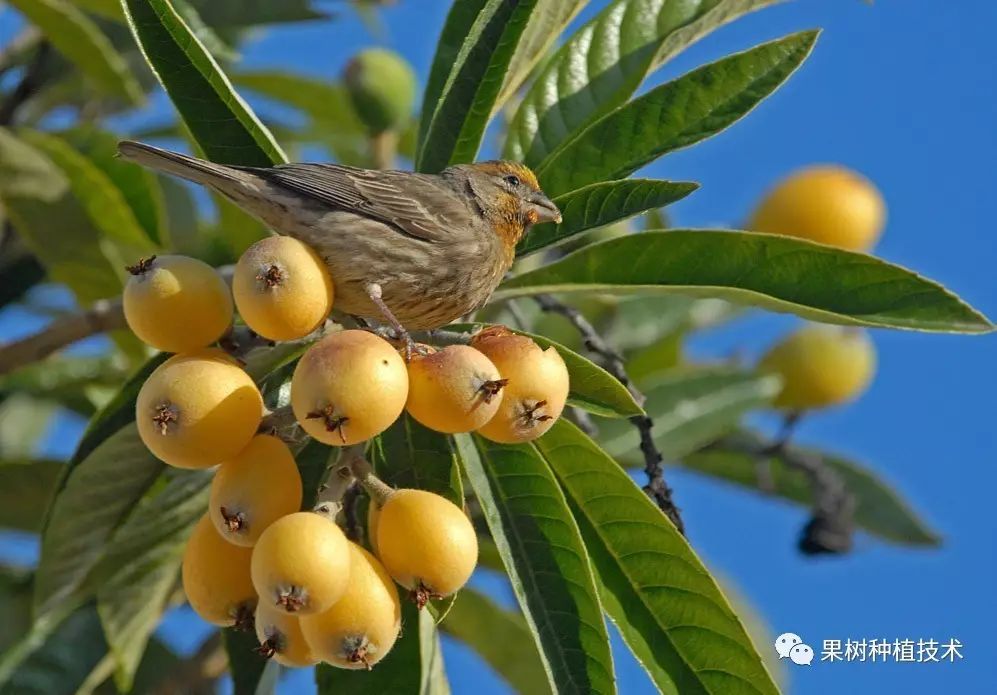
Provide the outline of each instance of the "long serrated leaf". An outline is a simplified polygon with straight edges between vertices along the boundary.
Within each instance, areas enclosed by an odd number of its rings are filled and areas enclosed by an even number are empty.
[[[339,669],[322,663],[315,670],[318,695],[338,695],[345,692],[354,695],[384,695],[388,693],[403,695],[448,695],[449,690],[442,672],[442,656],[436,629],[427,611],[417,609],[411,601],[404,601],[402,607],[402,631],[394,646],[387,656],[369,672]]]
[[[601,367],[582,355],[542,335],[519,330],[512,331],[530,337],[543,349],[553,347],[564,360],[569,376],[569,390],[568,403],[589,412],[605,417],[628,417],[641,414],[643,410],[630,393],[618,380]],[[455,324],[447,328],[459,331],[465,331],[481,328],[485,324]]]
[[[139,104],[143,99],[142,89],[131,73],[125,61],[93,21],[71,3],[65,0],[9,0],[11,4],[44,33],[48,41],[71,62],[73,66],[100,88],[133,104]]]
[[[45,508],[46,509],[65,468],[65,463],[61,461],[41,459],[36,460],[0,461],[0,528],[33,532],[41,530]]]
[[[20,134],[22,138],[52,161],[66,176],[72,193],[85,209],[92,223],[101,233],[100,243],[110,261],[116,264],[119,276],[124,277],[124,266],[134,259],[149,255],[157,248],[139,223],[121,191],[105,173],[68,141],[56,135],[35,131],[23,130]]]
[[[222,70],[167,0],[122,0],[129,25],[146,60],[159,79],[190,132],[208,158],[219,163],[255,166],[267,166],[286,161],[286,157],[272,136],[234,89]]]
[[[778,690],[746,632],[717,585],[683,537],[638,486],[600,447],[568,421],[561,420],[534,444],[562,486],[584,536],[599,580],[602,603],[626,642],[662,693],[778,694]]]
[[[564,43],[539,74],[524,98],[510,124],[504,156],[536,165],[585,126],[627,101],[647,75],[696,40],[725,23],[778,0],[615,0]]]
[[[495,299],[554,292],[667,293],[724,299],[735,303],[795,314],[804,318],[829,323],[941,332],[982,333],[994,330],[989,320],[942,286],[901,267],[870,256],[783,236],[722,230],[675,230],[631,235],[588,246],[552,264],[507,280],[494,294]]]
[[[806,475],[786,465],[785,455],[815,457],[823,464],[839,475],[856,501],[854,519],[857,525],[875,537],[893,543],[916,546],[938,546],[941,542],[940,537],[896,490],[876,472],[841,456],[815,450],[811,448],[789,447],[784,454],[769,458],[772,488],[763,492],[759,487],[758,466],[760,460],[756,453],[766,446],[766,442],[756,433],[745,431],[722,438],[714,444],[683,458],[679,464],[698,473],[801,504],[812,504],[812,492]]]
[[[372,451],[372,457],[377,475],[390,485],[397,488],[414,488],[428,490],[442,495],[459,506],[463,506],[464,501],[463,490],[458,463],[447,436],[422,426],[407,413],[403,413],[393,425],[376,439]]]
[[[524,31],[517,48],[509,64],[507,73],[500,93],[492,110],[497,110],[517,91],[571,21],[588,4],[588,0],[539,0]]]
[[[546,193],[555,196],[601,180],[624,178],[662,155],[703,140],[723,130],[747,114],[785,81],[809,55],[819,32],[807,31],[791,35],[724,58],[695,70],[655,89],[600,118],[543,160],[535,170]]]
[[[730,367],[700,368],[677,368],[658,377],[649,388],[645,388],[645,410],[652,419],[654,441],[669,460],[674,460],[712,441],[735,428],[742,417],[751,410],[765,407],[778,392],[780,385],[779,378]],[[600,422],[600,443],[607,452],[625,465],[637,465],[642,460],[639,450],[640,440],[635,428],[612,421]]]
[[[562,493],[545,462],[531,445],[501,445],[468,435],[456,435],[455,439],[461,461],[509,574],[510,580],[542,659],[552,691],[558,693],[614,693],[615,685],[607,634],[589,560],[579,532]]]
[[[55,611],[75,593],[103,553],[108,540],[139,498],[143,496],[163,470],[163,464],[149,453],[140,439],[135,425],[131,423],[103,441],[80,463],[71,469],[63,487],[53,503],[41,542],[41,555],[37,571],[34,601],[35,615],[42,616]]]
[[[688,182],[677,182],[641,179],[599,182],[560,196],[555,201],[562,214],[562,222],[558,224],[548,223],[536,226],[521,240],[516,249],[517,256],[522,256],[562,242],[573,236],[592,229],[622,221],[640,213],[665,206],[682,199],[697,189],[699,184]]]
[[[453,5],[438,47],[423,106],[423,118],[416,163],[417,171],[436,173],[449,165],[473,161],[478,151],[495,102],[504,80],[509,63],[538,0],[467,0]],[[440,77],[445,67],[447,76],[441,84]]]
[[[536,650],[526,621],[519,613],[503,609],[487,596],[465,587],[441,624],[443,632],[452,636],[474,649],[516,692],[540,695],[551,692],[543,665]]]
[[[207,506],[211,471],[166,471],[162,476],[162,486],[135,505],[128,517],[115,531],[103,556],[86,582],[96,592],[98,612],[110,650],[115,662],[114,681],[120,692],[129,691],[149,638],[159,621],[167,601],[174,588],[187,538]]]
[[[78,199],[71,192],[67,178],[47,157],[7,130],[0,128],[0,198],[6,215],[18,230],[19,237],[49,271],[50,279],[66,284],[83,304],[118,294],[122,288],[116,271],[100,249],[100,231],[93,225]]]

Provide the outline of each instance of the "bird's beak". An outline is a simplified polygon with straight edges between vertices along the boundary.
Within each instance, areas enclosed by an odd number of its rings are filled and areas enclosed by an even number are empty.
[[[541,192],[536,192],[528,198],[530,217],[531,219],[535,218],[535,223],[541,223],[552,222],[559,225],[562,221],[562,214],[558,208],[546,195]]]

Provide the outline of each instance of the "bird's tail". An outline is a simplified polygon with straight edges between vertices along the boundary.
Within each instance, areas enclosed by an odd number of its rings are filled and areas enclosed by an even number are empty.
[[[125,140],[118,143],[118,155],[127,160],[151,169],[169,174],[211,187],[223,193],[228,193],[234,188],[238,188],[256,177],[246,171],[215,163],[134,141]]]

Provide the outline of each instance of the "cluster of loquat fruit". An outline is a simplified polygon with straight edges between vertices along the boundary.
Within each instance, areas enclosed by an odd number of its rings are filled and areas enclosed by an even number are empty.
[[[250,246],[235,267],[231,290],[214,267],[184,256],[157,256],[134,265],[124,293],[125,317],[132,331],[148,345],[173,354],[150,375],[137,396],[136,419],[140,439],[155,456],[173,467],[202,469],[218,466],[211,485],[209,508],[192,533],[183,558],[182,581],[190,605],[205,620],[218,626],[254,626],[264,654],[287,666],[306,666],[322,661],[343,668],[370,668],[388,654],[400,631],[400,602],[396,582],[422,607],[428,599],[450,596],[465,584],[477,564],[477,537],[465,511],[440,495],[417,489],[392,489],[369,472],[356,475],[371,497],[368,532],[372,553],[346,537],[327,506],[302,512],[303,484],[290,447],[272,432],[261,431],[265,408],[260,390],[236,358],[214,345],[231,330],[235,308],[250,330],[272,341],[298,340],[318,329],[330,313],[336,291],[324,263],[308,246],[288,237],[270,237]],[[424,426],[444,433],[475,432],[498,442],[526,442],[543,434],[562,413],[568,394],[568,372],[555,349],[542,350],[533,340],[496,326],[477,332],[467,345],[418,346],[407,362],[390,342],[367,330],[339,330],[315,342],[298,361],[291,382],[291,407],[298,425],[314,439],[333,446],[361,445],[390,427],[404,410]]]

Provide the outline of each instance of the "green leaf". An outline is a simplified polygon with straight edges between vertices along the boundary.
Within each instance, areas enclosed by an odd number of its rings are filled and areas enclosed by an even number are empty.
[[[540,695],[551,692],[543,665],[535,648],[529,628],[521,614],[503,609],[488,597],[472,589],[464,588],[441,624],[442,631],[470,646],[517,692]]]
[[[814,30],[790,35],[782,39],[764,44],[742,53],[737,53],[700,68],[661,86],[604,116],[545,158],[535,170],[546,193],[555,196],[597,181],[623,178],[662,155],[705,139],[721,131],[744,116],[785,81],[808,56],[818,35]]]
[[[837,455],[790,445],[785,453],[769,459],[773,490],[763,492],[803,505],[812,504],[812,492],[805,474],[787,465],[787,457],[814,457],[839,475],[856,501],[854,519],[857,525],[872,535],[888,542],[914,546],[939,546],[942,539],[893,487],[876,473],[859,464]],[[759,491],[758,468],[760,461],[756,453],[767,444],[757,433],[745,431],[732,434],[701,450],[686,456],[679,463],[690,470],[743,487]]]
[[[169,597],[174,590],[185,545],[191,531],[207,508],[211,471],[169,471],[162,473],[160,484],[131,510],[128,517],[113,534],[104,555],[86,582],[96,592],[98,613],[116,666],[114,680],[120,692],[128,692],[150,636],[160,619]]]
[[[0,393],[16,393],[37,399],[54,402],[87,416],[95,410],[86,393],[95,388],[118,388],[125,375],[121,361],[116,355],[87,356],[60,355],[24,366],[11,373],[0,375]]]
[[[503,85],[494,107],[496,111],[519,89],[564,30],[584,7],[588,4],[588,0],[539,0],[523,33],[518,46],[510,61]]]
[[[538,164],[568,138],[595,120],[625,103],[635,92],[645,77],[689,45],[718,27],[746,13],[772,3],[777,0],[615,0],[563,44],[534,81],[510,124],[504,156],[533,165]]]
[[[455,440],[464,470],[474,490],[488,526],[505,563],[514,590],[541,655],[551,688],[555,693],[615,693],[613,669],[607,634],[588,556],[577,526],[568,508],[564,496],[543,459],[532,445],[501,445],[468,435],[456,435]]]
[[[103,553],[114,531],[162,472],[163,464],[149,453],[139,438],[135,424],[121,429],[98,445],[83,461],[71,469],[51,508],[41,544],[41,557],[37,571],[34,602],[36,615],[43,616],[58,610],[61,604],[70,601]]]
[[[521,240],[516,249],[517,256],[522,256],[561,242],[577,234],[627,219],[635,215],[670,204],[687,196],[699,187],[696,183],[633,179],[629,180],[599,182],[560,196],[554,201],[562,212],[563,221],[559,224],[548,223],[536,226]]]
[[[654,380],[654,385],[645,391],[645,410],[654,422],[653,432],[655,443],[670,461],[689,453],[734,429],[746,412],[767,406],[778,392],[781,383],[777,377],[749,372],[733,367],[677,368]],[[642,460],[638,449],[640,440],[635,428],[611,421],[600,423],[600,442],[604,449],[623,464],[635,466]]]
[[[6,461],[0,462],[0,527],[17,530],[35,532],[41,529],[44,513],[65,467],[65,462],[41,459],[37,460]]]
[[[590,360],[568,348],[541,335],[518,330],[510,329],[514,332],[532,338],[543,350],[552,347],[560,354],[568,370],[570,384],[568,402],[571,405],[604,417],[628,417],[644,413],[626,388],[614,377],[604,369]],[[456,324],[446,327],[453,330],[464,331],[480,328],[485,324]]]
[[[125,60],[116,52],[109,39],[104,35],[93,21],[71,3],[64,0],[10,0],[10,4],[43,32],[50,43],[78,70],[100,88],[133,104],[140,104],[143,99],[142,89],[130,72]]]
[[[88,604],[66,616],[61,616],[54,622],[36,621],[28,635],[23,635],[12,649],[4,653],[0,663],[0,691],[5,695],[46,695],[75,693],[106,654],[107,646],[102,636],[98,617],[93,604]]]
[[[311,121],[304,130],[306,139],[313,139],[327,146],[339,162],[349,165],[363,166],[371,164],[367,131],[357,115],[343,85],[289,72],[275,71],[253,71],[234,74],[232,79],[236,84],[266,97],[280,101],[305,114]]]
[[[783,236],[720,230],[675,230],[664,232],[647,232],[614,239],[584,248],[552,264],[515,277],[501,285],[493,297],[499,299],[550,292],[597,292],[630,293],[672,292],[688,296],[718,298],[829,323],[941,332],[984,333],[994,329],[989,320],[942,286],[901,267],[870,256]]]
[[[428,611],[419,611],[411,601],[402,601],[402,632],[389,654],[369,672],[340,669],[321,663],[315,669],[318,695],[339,695],[344,692],[354,695],[447,695],[449,689],[442,671],[442,655],[436,630]]]
[[[124,22],[124,15],[121,7],[120,0],[75,0],[75,4],[81,9],[98,16],[120,22]]]
[[[602,603],[631,650],[663,693],[779,693],[746,632],[717,585],[683,537],[638,486],[599,446],[566,420],[561,420],[534,444],[561,483],[583,535],[599,580]]]
[[[35,456],[41,439],[49,430],[52,419],[57,409],[56,405],[48,401],[38,400],[24,394],[15,393],[0,399],[0,457],[9,459],[18,458],[31,458]]]
[[[121,191],[105,173],[68,141],[55,135],[36,131],[25,130],[20,133],[21,137],[51,160],[65,175],[72,193],[85,209],[92,223],[101,233],[101,245],[109,260],[116,265],[118,277],[124,277],[124,267],[138,258],[151,254],[156,248],[139,223]]]
[[[130,208],[135,219],[144,231],[147,238],[157,245],[164,246],[166,217],[164,193],[155,173],[147,169],[134,167],[116,156],[118,136],[113,133],[92,128],[78,128],[61,134],[70,142],[98,168],[103,172],[118,190]]]
[[[0,199],[6,215],[18,231],[19,237],[48,270],[51,280],[67,285],[83,304],[102,298],[117,295],[122,289],[117,270],[109,263],[100,246],[100,232],[92,223],[77,198],[72,195],[67,178],[49,159],[7,130],[0,128]]]
[[[470,162],[475,159],[510,61],[538,0],[468,0],[453,4],[439,41],[424,99],[416,169],[423,172],[437,172],[451,164]]]
[[[374,441],[371,454],[377,475],[391,486],[398,488],[414,488],[428,490],[442,495],[459,506],[464,504],[463,487],[456,458],[447,436],[424,427],[404,412],[394,424]]]
[[[224,645],[228,658],[230,672],[233,684],[233,695],[274,695],[281,668],[276,661],[263,658],[256,650],[259,646],[259,642],[254,632],[227,628],[222,631]]]
[[[286,157],[272,136],[235,91],[222,70],[167,0],[122,0],[132,32],[148,63],[159,79],[197,143],[209,159],[218,163],[254,166],[267,166],[286,161]]]

